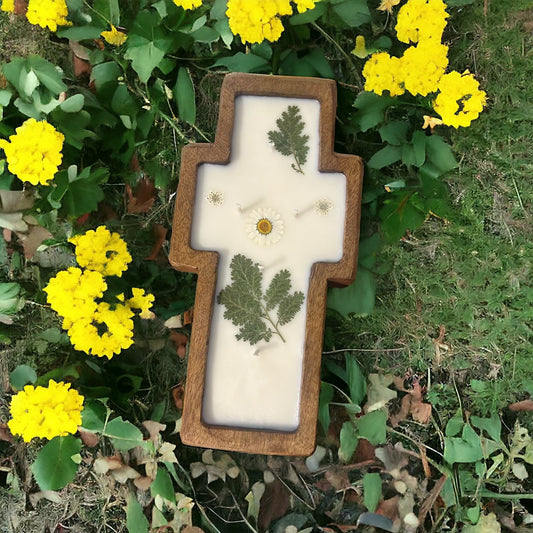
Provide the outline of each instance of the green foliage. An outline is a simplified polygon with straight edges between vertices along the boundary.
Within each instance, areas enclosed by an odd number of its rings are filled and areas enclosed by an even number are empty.
[[[23,389],[25,385],[30,384],[34,384],[37,380],[37,375],[34,369],[27,365],[18,365],[10,374],[10,381],[11,385],[14,389],[19,391]]]
[[[370,512],[374,512],[376,509],[382,496],[382,487],[381,476],[376,473],[366,473],[363,477],[364,503],[367,508]]]
[[[126,510],[126,524],[129,533],[148,533],[149,529],[149,523],[143,512],[143,511],[141,506],[134,493],[130,493],[128,499]]]
[[[230,320],[234,325],[239,327],[239,332],[236,336],[237,339],[246,341],[253,345],[262,340],[268,342],[275,333],[285,342],[284,338],[278,328],[288,323],[296,316],[304,301],[304,295],[300,290],[290,294],[291,285],[290,273],[284,269],[277,273],[272,280],[264,295],[262,288],[263,276],[258,264],[241,254],[237,254],[232,259],[230,266],[232,284],[221,290],[217,298],[217,302],[225,306],[224,318]],[[271,314],[277,307],[276,315],[274,319]]]
[[[2,282],[0,285],[0,322],[8,324],[12,324],[14,315],[24,307],[24,299],[20,297],[21,286],[15,282]]]
[[[307,155],[309,148],[307,144],[310,136],[302,134],[305,124],[302,119],[299,106],[288,106],[287,110],[282,113],[281,117],[275,120],[279,130],[272,130],[268,132],[268,137],[270,141],[274,145],[275,149],[285,156],[293,155],[296,165],[292,163],[291,168],[296,171],[303,174],[302,166],[307,160]]]
[[[55,437],[46,444],[39,452],[37,458],[30,468],[41,490],[58,490],[74,480],[81,458],[79,456],[82,446],[81,440],[71,435],[61,437]]]

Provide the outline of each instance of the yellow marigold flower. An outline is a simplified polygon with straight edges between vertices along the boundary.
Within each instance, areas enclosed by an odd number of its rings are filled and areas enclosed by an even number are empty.
[[[53,278],[51,278],[47,286],[44,290],[47,294],[47,300],[53,310],[57,312],[64,319],[63,324],[63,329],[69,329],[73,323],[82,320],[86,320],[93,316],[98,307],[95,299],[102,297],[104,292],[108,287],[101,273],[88,270],[82,272],[79,268],[71,267],[67,270],[61,271]]]
[[[109,359],[123,350],[129,348],[133,343],[133,329],[134,325],[131,319],[133,313],[128,305],[118,304],[113,310],[107,302],[100,302],[92,318],[75,322],[68,330],[68,334],[75,348],[88,354],[101,357],[105,356]]]
[[[70,242],[74,243],[76,247],[76,258],[79,265],[85,268],[99,272],[104,276],[117,276],[121,277],[123,272],[127,270],[127,266],[132,260],[131,256],[128,252],[126,243],[121,238],[118,233],[112,233],[104,226],[100,226],[95,230],[89,230],[84,235],[76,236],[70,239]]]
[[[31,24],[38,25],[44,28],[48,27],[52,31],[56,31],[58,26],[71,25],[72,23],[66,20],[68,13],[67,5],[65,0],[29,0],[27,10],[26,17]]]
[[[441,0],[409,0],[399,9],[396,27],[397,37],[400,41],[407,43],[411,42],[415,43],[429,39],[440,41],[449,15],[446,11],[446,4]]]
[[[9,141],[0,140],[0,146],[5,152],[8,164],[9,171],[14,174],[22,181],[27,181],[34,185],[39,184],[45,184],[53,178],[62,160],[61,152],[64,140],[64,136],[60,133],[50,124],[45,121],[37,121],[31,117],[16,129],[16,134],[9,137]]]
[[[439,92],[433,104],[433,108],[441,117],[444,124],[457,128],[461,126],[468,127],[480,114],[486,102],[486,93],[479,89],[479,82],[467,71],[461,74],[455,70],[441,77],[438,88]]]
[[[111,31],[102,31],[100,35],[104,38],[104,40],[110,44],[115,46],[119,46],[123,44],[127,40],[127,36],[124,32],[120,31],[113,25],[111,25]]]
[[[228,18],[231,31],[235,35],[240,35],[242,41],[252,43],[257,42],[261,42],[266,39],[272,42],[278,40],[284,29],[279,16],[292,14],[292,9],[289,0],[265,0],[261,2],[257,2],[248,0],[228,0],[226,14]]]
[[[174,4],[178,6],[178,7],[182,7],[185,10],[189,10],[194,9],[202,5],[202,0],[173,0]]]
[[[403,86],[402,67],[401,60],[395,57],[391,57],[388,53],[382,52],[372,55],[367,61],[363,69],[363,75],[365,78],[365,83],[364,87],[365,91],[372,91],[380,95],[385,91],[389,91],[391,96],[395,96],[403,94],[405,90]]]
[[[2,0],[2,4],[0,9],[3,11],[13,13],[14,11],[14,0]]]
[[[377,9],[382,11],[386,11],[390,14],[392,14],[392,8],[400,3],[400,0],[382,0],[380,4]]]
[[[317,0],[295,0],[295,2],[298,12],[301,13],[314,8]]]
[[[136,288],[132,288],[133,297],[127,300],[127,305],[132,309],[136,309],[140,310],[140,317],[144,319],[152,318],[153,314],[150,310],[155,299],[152,294],[145,294],[144,289]]]
[[[420,95],[425,96],[429,93],[436,92],[439,80],[443,75],[448,64],[448,47],[435,40],[421,41],[417,46],[412,46],[407,49],[401,59],[404,86],[407,91],[414,95]]]
[[[27,385],[11,399],[10,412],[12,419],[7,423],[12,434],[21,436],[26,443],[35,437],[51,439],[57,436],[62,436],[75,433],[81,422],[81,415],[84,397],[79,394],[77,390],[70,390],[70,384],[62,382],[57,383],[53,380],[49,380],[48,387]]]

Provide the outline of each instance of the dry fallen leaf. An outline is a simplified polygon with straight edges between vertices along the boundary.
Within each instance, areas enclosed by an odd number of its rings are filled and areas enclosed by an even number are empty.
[[[166,240],[167,230],[163,225],[155,223],[157,224],[153,224],[152,231],[154,239],[154,243],[151,250],[149,255],[144,260],[156,260],[162,255],[165,261],[167,260],[163,253],[163,246]]]
[[[113,477],[117,482],[122,484],[126,483],[130,479],[135,479],[141,477],[140,473],[128,465],[124,465],[119,468],[111,470],[110,472]]]
[[[160,436],[160,432],[166,430],[166,425],[155,421],[150,420],[146,420],[141,424],[149,431],[150,439],[156,444],[158,443]]]
[[[149,490],[151,485],[153,481],[153,479],[147,476],[141,476],[136,478],[135,478],[133,482],[136,487],[140,490],[145,491]]]
[[[526,400],[520,401],[512,404],[508,406],[509,410],[514,411],[533,411],[533,401],[532,399],[528,399]]]
[[[126,184],[127,204],[127,213],[146,213],[150,210],[154,203],[156,195],[156,189],[152,181],[144,175],[136,185],[134,193],[129,184]]]
[[[172,394],[175,405],[178,410],[182,410],[183,408],[184,386],[181,384],[172,389]]]
[[[78,428],[78,432],[79,434],[81,439],[85,445],[89,447],[93,447],[97,446],[99,442],[99,438],[97,434]]]

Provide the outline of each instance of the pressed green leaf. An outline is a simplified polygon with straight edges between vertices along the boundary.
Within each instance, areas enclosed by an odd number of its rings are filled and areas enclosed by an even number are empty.
[[[156,477],[150,487],[150,491],[153,498],[157,495],[173,503],[176,503],[175,494],[172,482],[170,477],[167,471],[159,466]]]
[[[135,447],[143,444],[143,436],[141,431],[135,426],[129,422],[122,419],[122,417],[118,417],[108,422],[103,435],[109,438],[117,451],[126,451]]]
[[[338,453],[340,461],[345,463],[349,462],[354,453],[358,443],[359,438],[356,432],[355,428],[351,422],[344,422],[340,432],[340,445]]]
[[[10,382],[13,388],[19,391],[23,389],[25,385],[30,384],[34,384],[37,380],[37,375],[34,369],[27,365],[18,365],[10,374]]]
[[[377,473],[366,473],[363,477],[363,486],[364,504],[370,512],[374,512],[377,508],[382,496],[382,487],[381,476]]]
[[[82,445],[81,440],[71,435],[62,437],[55,437],[46,444],[39,452],[35,461],[31,466],[31,470],[41,490],[57,490],[62,488],[73,481],[79,466],[71,459],[81,451]]]
[[[375,445],[384,443],[386,440],[386,431],[387,411],[379,409],[366,414],[359,418],[357,418],[355,422],[359,436],[368,440],[371,444]]]
[[[149,523],[145,515],[139,502],[134,494],[130,493],[128,499],[126,510],[126,525],[129,533],[148,533],[149,529]]]
[[[309,148],[308,144],[309,136],[303,134],[305,124],[300,113],[300,108],[297,106],[289,106],[276,121],[279,130],[272,130],[268,132],[268,138],[278,152],[285,156],[293,155],[296,165],[291,165],[295,171],[303,174],[302,165],[306,163]]]
[[[272,332],[261,318],[258,318],[251,316],[247,321],[240,326],[239,332],[236,336],[237,340],[242,340],[248,342],[253,346],[263,339],[266,343],[272,338]]]
[[[194,85],[189,72],[186,68],[180,67],[178,74],[176,83],[173,90],[173,93],[177,103],[179,118],[184,121],[194,125],[196,119],[196,111],[195,92]]]
[[[402,156],[402,150],[400,146],[387,145],[375,153],[367,163],[370,168],[380,169],[387,166],[392,164],[400,160]]]
[[[302,291],[298,291],[294,293],[283,298],[279,304],[277,315],[279,325],[284,325],[291,321],[296,315],[299,311],[303,303],[304,299],[304,295]]]
[[[351,312],[358,316],[364,316],[370,314],[374,308],[377,283],[375,278],[371,271],[359,266],[355,281],[347,287],[339,288],[328,288],[327,307],[335,310],[347,318]]]
[[[269,311],[275,308],[288,294],[291,288],[290,273],[287,269],[283,269],[274,276],[265,294],[266,307]]]
[[[241,286],[243,290],[250,294],[253,298],[258,299],[261,297],[262,291],[262,273],[258,264],[241,254],[237,254],[233,258],[230,265],[231,273],[231,279],[237,286]]]
[[[321,387],[319,399],[318,419],[324,431],[324,434],[327,434],[330,422],[329,404],[333,400],[334,392],[333,386],[330,384],[325,382],[321,382]]]

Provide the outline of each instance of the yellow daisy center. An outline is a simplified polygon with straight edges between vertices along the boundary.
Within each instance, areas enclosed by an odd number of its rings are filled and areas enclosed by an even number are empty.
[[[269,220],[265,218],[261,218],[257,223],[256,227],[257,227],[258,232],[262,235],[267,235],[271,233],[273,228],[272,229],[272,224]]]

